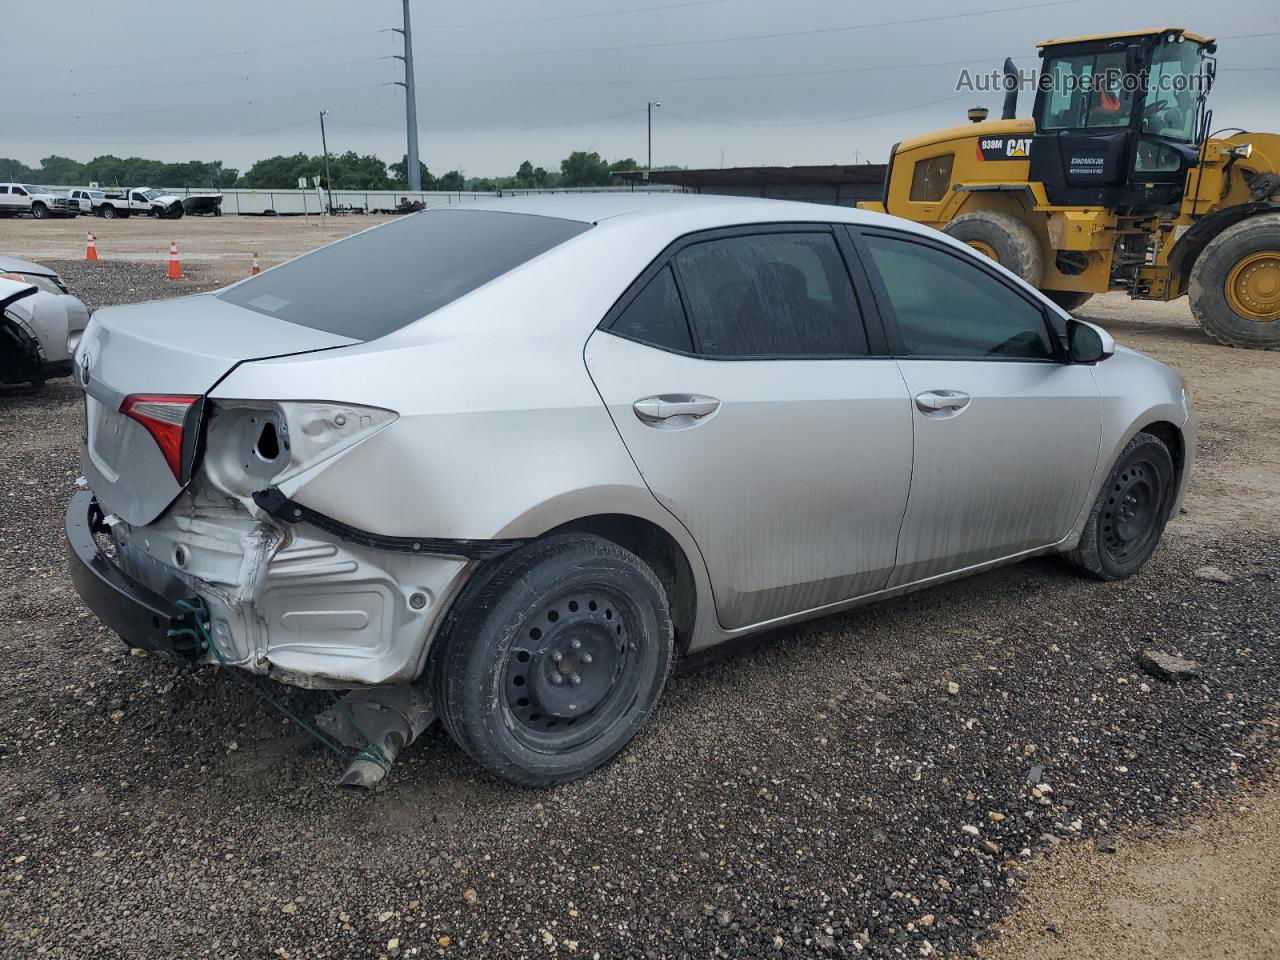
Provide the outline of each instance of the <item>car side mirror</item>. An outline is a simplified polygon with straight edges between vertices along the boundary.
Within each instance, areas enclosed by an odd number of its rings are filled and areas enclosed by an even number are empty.
[[[1107,359],[1115,353],[1115,343],[1111,335],[1101,328],[1089,323],[1072,318],[1068,322],[1067,335],[1069,359],[1074,363],[1092,364]]]

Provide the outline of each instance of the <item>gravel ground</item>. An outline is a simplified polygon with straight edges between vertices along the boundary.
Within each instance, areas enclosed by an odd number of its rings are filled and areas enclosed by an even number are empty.
[[[673,681],[658,720],[620,760],[581,782],[543,793],[516,791],[483,776],[435,727],[398,762],[385,791],[368,798],[338,793],[331,785],[341,766],[213,669],[182,673],[153,658],[132,656],[81,607],[64,574],[61,514],[77,470],[78,392],[61,381],[41,392],[0,396],[0,475],[9,494],[0,504],[0,807],[0,957],[510,957],[913,956],[969,952],[995,932],[1041,854],[1054,863],[1088,838],[1105,843],[1212,808],[1270,761],[1280,743],[1280,552],[1275,500],[1256,504],[1252,523],[1215,524],[1202,518],[1213,502],[1199,493],[1146,570],[1120,585],[1084,582],[1053,560],[1036,560],[847,615],[776,633],[735,656],[683,672]],[[1264,428],[1212,418],[1233,388],[1207,377],[1195,391],[1205,420],[1201,490],[1243,491]],[[199,272],[177,287],[145,265],[62,263],[68,281],[96,306],[199,289]],[[1201,676],[1173,684],[1142,675],[1134,654],[1150,646],[1199,660]],[[1271,361],[1215,347],[1196,356],[1253,370]],[[1181,320],[1148,336],[1147,349],[1184,350]],[[324,695],[288,690],[288,703],[303,713],[324,705]],[[1195,576],[1204,563],[1222,568],[1227,583]]]

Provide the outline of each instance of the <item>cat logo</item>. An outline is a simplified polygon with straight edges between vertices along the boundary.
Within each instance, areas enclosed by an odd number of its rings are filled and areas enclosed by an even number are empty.
[[[1031,151],[1032,137],[1013,137],[999,136],[980,138],[977,143],[977,155],[979,160],[994,161],[1014,159],[1023,159],[1029,157]]]

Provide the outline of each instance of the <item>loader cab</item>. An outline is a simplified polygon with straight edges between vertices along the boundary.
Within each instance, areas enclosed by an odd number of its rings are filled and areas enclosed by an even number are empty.
[[[1034,106],[1036,132],[1031,153],[1030,179],[1042,182],[1051,202],[1058,205],[1097,205],[1142,211],[1176,206],[1181,200],[1189,170],[1197,164],[1199,145],[1205,134],[1205,100],[1213,79],[1215,43],[1175,27],[1139,33],[1051,41],[1041,45],[1042,68]]]

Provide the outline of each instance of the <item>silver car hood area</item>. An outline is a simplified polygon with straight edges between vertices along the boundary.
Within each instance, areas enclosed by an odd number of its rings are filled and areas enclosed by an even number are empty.
[[[155,441],[141,424],[119,412],[126,397],[138,394],[202,397],[242,361],[311,352],[349,345],[352,339],[297,325],[230,304],[210,294],[102,310],[95,313],[75,355],[74,379],[86,393],[86,434],[81,466],[104,511],[117,515],[132,525],[148,524],[163,512],[183,488],[170,469]]]

